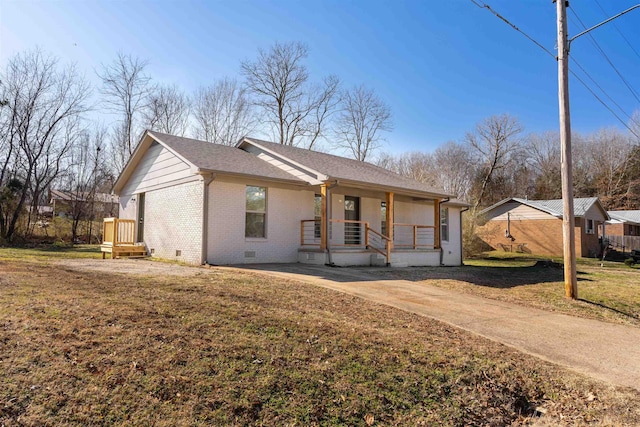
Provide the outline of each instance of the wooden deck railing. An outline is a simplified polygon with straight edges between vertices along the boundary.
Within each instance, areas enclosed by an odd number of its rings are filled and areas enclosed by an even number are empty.
[[[365,247],[386,256],[391,246],[389,237],[384,235],[370,227],[368,221],[360,221],[332,219],[330,224],[344,224],[338,239],[334,236],[329,242],[331,247]],[[435,226],[429,225],[394,223],[394,233],[393,248],[418,250],[435,248]],[[320,246],[320,220],[301,220],[301,246]]]
[[[330,247],[363,247],[378,253],[386,257],[386,263],[390,262],[391,245],[389,237],[382,234],[369,226],[369,222],[365,221],[331,219],[329,224],[342,224],[343,228],[340,232],[340,243],[336,243],[336,239],[331,239],[330,243]],[[320,220],[302,220],[300,232],[301,240],[300,242],[301,246],[309,246],[320,247],[321,234],[320,225]]]
[[[435,226],[412,224],[394,223],[394,247],[397,248],[424,249],[435,248]]]
[[[134,234],[135,232],[135,220],[112,218],[104,218],[103,225],[103,245],[109,245],[113,246],[124,245],[135,245],[135,240]]]

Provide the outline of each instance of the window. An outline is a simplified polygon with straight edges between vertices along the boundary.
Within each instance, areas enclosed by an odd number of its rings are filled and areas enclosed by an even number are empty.
[[[315,194],[314,199],[314,217],[315,221],[314,226],[314,237],[317,239],[321,238],[321,222],[322,200],[322,195],[318,194]]]
[[[449,241],[449,212],[448,207],[441,207],[440,214],[440,235],[442,241]]]
[[[585,230],[586,234],[594,234],[594,221],[591,219],[586,219],[586,225]]]
[[[387,223],[386,219],[387,217],[387,213],[386,202],[381,202],[381,234],[385,236],[387,236]]]
[[[266,226],[266,187],[248,186],[246,188],[246,212],[245,233],[245,237],[252,238],[266,238]]]

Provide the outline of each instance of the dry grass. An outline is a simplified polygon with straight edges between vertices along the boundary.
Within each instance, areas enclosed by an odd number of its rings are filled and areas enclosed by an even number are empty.
[[[1,260],[0,265],[0,385],[0,426],[87,425],[368,425],[516,425],[535,423],[554,425],[637,425],[640,421],[640,392],[613,388],[435,321],[317,287],[254,275],[205,270],[195,278],[111,275],[80,272],[29,260]]]
[[[464,267],[434,268],[383,269],[379,273],[388,277],[416,281],[422,281],[427,284],[490,298],[583,317],[613,322],[640,326],[640,270],[628,267],[621,263],[608,262],[602,263],[596,260],[580,259],[578,265],[578,301],[565,298],[563,270],[559,264],[549,267],[535,264],[542,259],[525,255],[498,253],[489,253],[486,257],[465,261]]]

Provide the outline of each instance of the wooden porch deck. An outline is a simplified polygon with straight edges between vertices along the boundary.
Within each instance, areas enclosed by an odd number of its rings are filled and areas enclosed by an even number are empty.
[[[135,226],[135,220],[130,220],[114,218],[105,218],[103,222],[103,242],[101,245],[102,258],[106,259],[106,254],[110,254],[111,259],[123,257],[136,258],[141,258],[147,256],[145,244],[141,242],[136,243],[134,240]]]

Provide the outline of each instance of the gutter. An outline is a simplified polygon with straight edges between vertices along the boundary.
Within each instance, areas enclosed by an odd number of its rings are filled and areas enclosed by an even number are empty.
[[[201,264],[207,264],[208,246],[208,228],[209,194],[209,186],[216,176],[215,174],[202,174],[203,182],[203,202],[202,233]]]

